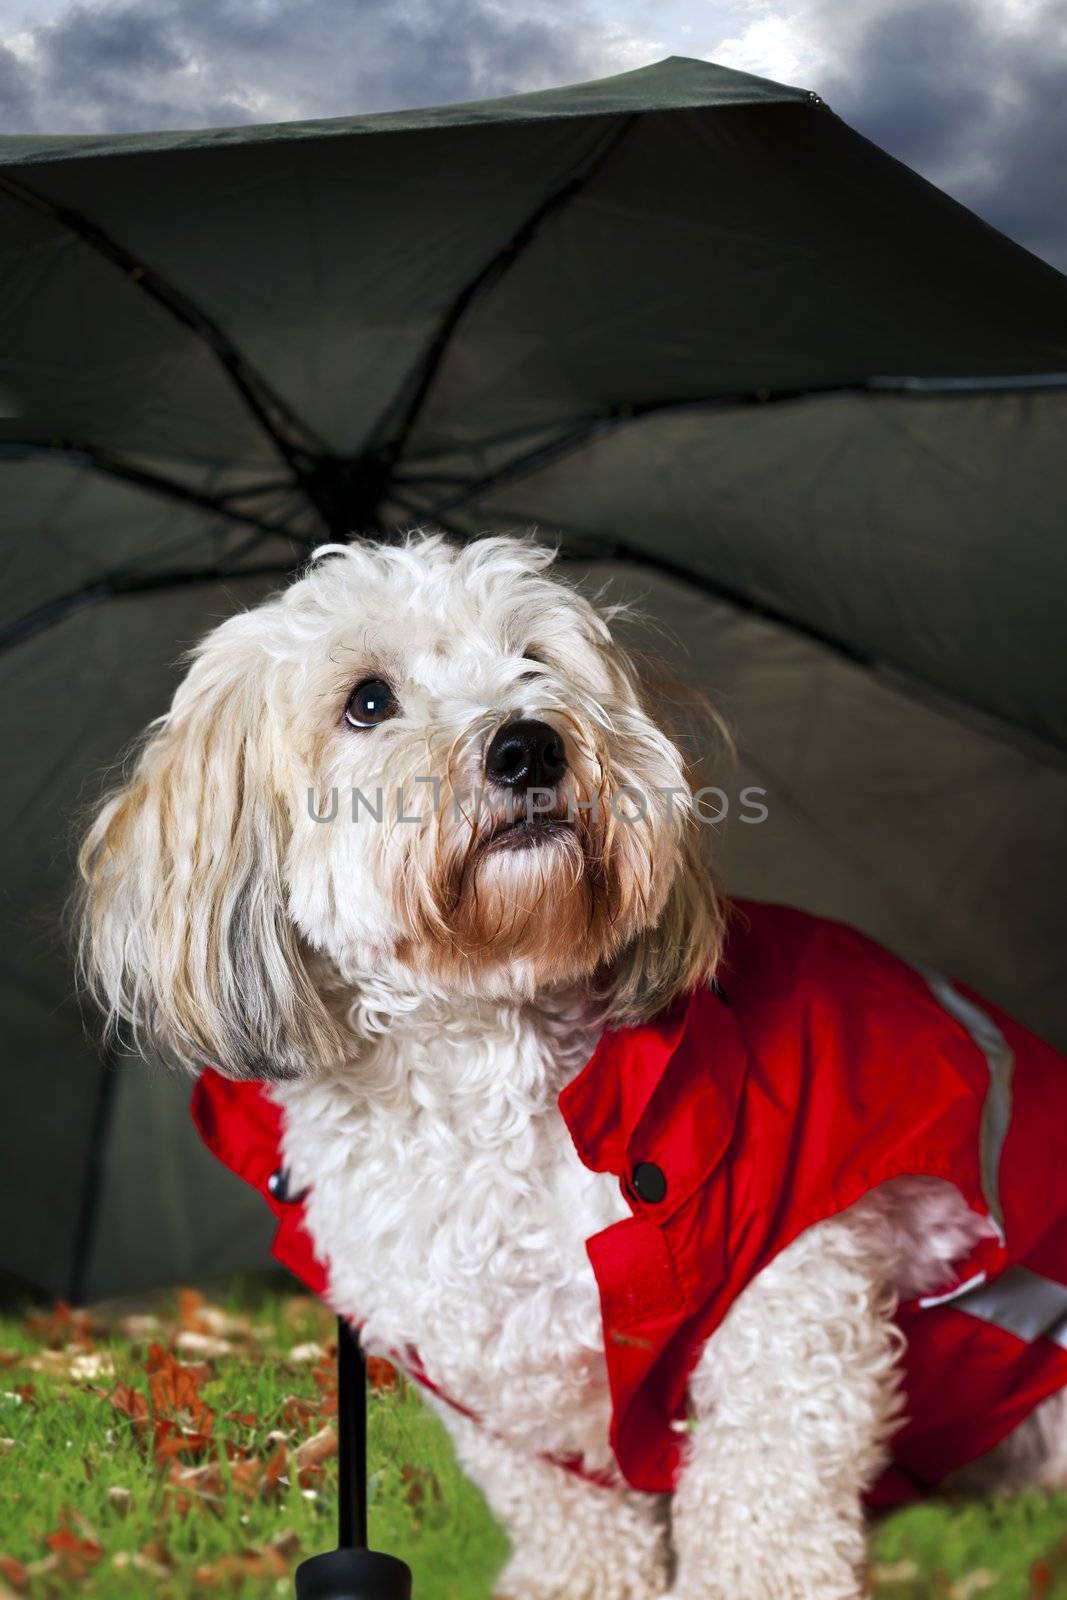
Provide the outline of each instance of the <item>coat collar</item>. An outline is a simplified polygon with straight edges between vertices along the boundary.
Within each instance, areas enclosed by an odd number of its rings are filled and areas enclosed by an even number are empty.
[[[703,985],[648,1022],[629,1028],[605,1031],[587,1064],[560,1094],[558,1104],[581,1162],[592,1170],[620,1176],[632,1205],[663,1220],[685,1202],[723,1156],[737,1125],[749,1055],[732,1011],[718,992]],[[668,1187],[663,1202],[641,1205],[629,1183],[635,1166],[647,1161],[660,1167]]]

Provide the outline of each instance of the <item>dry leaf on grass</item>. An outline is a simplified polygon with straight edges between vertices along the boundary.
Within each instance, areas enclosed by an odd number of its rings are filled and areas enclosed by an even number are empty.
[[[338,1407],[337,1394],[337,1371],[335,1357],[335,1349],[331,1349],[324,1361],[314,1368],[312,1374],[313,1380],[320,1393],[318,1410],[320,1415],[328,1417],[336,1415]]]
[[[179,1291],[179,1321],[183,1332],[223,1339],[247,1340],[252,1337],[251,1319],[245,1314],[228,1312],[221,1308],[208,1302],[200,1292],[194,1289],[184,1288]]]
[[[111,1485],[107,1490],[106,1497],[109,1504],[119,1516],[125,1518],[129,1511],[132,1500],[132,1494],[129,1488],[118,1485]]]
[[[202,1457],[215,1447],[211,1431],[200,1431],[194,1428],[184,1428],[171,1418],[163,1418],[155,1423],[153,1438],[153,1454],[156,1465],[161,1466],[182,1456]]]
[[[327,1352],[320,1344],[314,1341],[310,1341],[293,1346],[289,1352],[287,1359],[291,1364],[302,1365],[319,1363],[325,1360]]]
[[[298,1395],[289,1395],[283,1398],[281,1413],[281,1420],[293,1428],[301,1428],[319,1416],[319,1402]]]
[[[87,1519],[71,1507],[63,1507],[60,1526],[46,1536],[45,1542],[53,1555],[47,1561],[55,1557],[65,1579],[83,1579],[104,1554],[103,1546]]]
[[[247,1578],[286,1578],[289,1574],[291,1563],[301,1548],[299,1538],[292,1529],[285,1529],[265,1544],[248,1548],[223,1557],[214,1562],[201,1565],[194,1573],[194,1582],[199,1586],[210,1588],[224,1584],[229,1585]]]
[[[997,1582],[997,1574],[984,1567],[974,1570],[952,1584],[948,1592],[951,1600],[972,1600],[972,1597],[985,1592],[994,1587]]]
[[[123,1551],[117,1552],[112,1558],[112,1566],[119,1570],[131,1568],[158,1581],[167,1580],[172,1574],[172,1563],[158,1544],[151,1544],[135,1552]]]
[[[223,1511],[225,1486],[219,1461],[214,1461],[198,1467],[175,1465],[169,1473],[167,1483],[167,1502],[169,1507],[181,1515],[187,1515],[194,1505],[203,1507],[219,1514]]]
[[[88,1350],[76,1344],[69,1344],[62,1350],[44,1349],[24,1363],[28,1370],[44,1373],[54,1378],[82,1381],[114,1377],[114,1358],[109,1351]]]
[[[149,1417],[149,1407],[147,1397],[140,1391],[123,1382],[119,1382],[111,1391],[98,1388],[93,1391],[104,1399],[115,1409],[132,1421],[136,1430],[140,1432],[147,1428]]]
[[[188,1329],[184,1329],[176,1334],[174,1341],[174,1347],[183,1354],[198,1356],[206,1360],[215,1360],[231,1355],[235,1347],[229,1340],[217,1336]]]
[[[118,1327],[119,1331],[125,1339],[134,1344],[147,1343],[162,1330],[162,1324],[159,1317],[153,1314],[131,1314],[119,1320]]]
[[[153,1410],[158,1417],[180,1414],[201,1431],[209,1432],[214,1419],[213,1413],[200,1396],[198,1387],[204,1376],[203,1371],[184,1366],[174,1355],[157,1343],[151,1343],[145,1363],[145,1370],[148,1375]]]
[[[260,1549],[252,1549],[225,1556],[212,1563],[204,1564],[194,1570],[194,1582],[202,1588],[213,1588],[224,1584],[228,1586],[248,1578],[285,1578],[289,1571],[289,1564],[285,1557],[270,1546],[265,1546]]]
[[[386,1391],[393,1390],[398,1387],[399,1375],[394,1365],[383,1358],[375,1356],[369,1356],[366,1363],[367,1380],[372,1390],[379,1391]]]
[[[300,1552],[301,1544],[299,1537],[293,1529],[284,1529],[275,1534],[269,1542],[270,1547],[287,1560],[291,1560]]]
[[[224,1419],[244,1428],[253,1428],[258,1425],[259,1419],[256,1413],[231,1411],[224,1413]]]
[[[295,1467],[301,1489],[311,1489],[321,1476],[324,1462],[336,1455],[338,1447],[337,1435],[328,1424],[302,1443],[293,1453]]]
[[[90,1313],[84,1310],[75,1310],[65,1302],[57,1301],[51,1311],[46,1313],[32,1313],[26,1317],[24,1325],[26,1330],[38,1343],[58,1349],[75,1342],[85,1348],[92,1348],[94,1334],[98,1329],[98,1324]]]
[[[0,1553],[0,1574],[16,1589],[21,1589],[25,1587],[28,1581],[28,1572],[26,1566],[21,1562],[9,1556]]]
[[[201,1456],[213,1447],[214,1414],[198,1393],[205,1371],[185,1366],[159,1344],[154,1342],[149,1348],[144,1367],[149,1379],[152,1412],[155,1418],[153,1434],[153,1453],[158,1466],[183,1455]]]

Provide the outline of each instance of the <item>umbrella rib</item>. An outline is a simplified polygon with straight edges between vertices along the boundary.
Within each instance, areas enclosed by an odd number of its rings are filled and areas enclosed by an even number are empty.
[[[857,664],[874,667],[877,658],[776,608],[764,605],[733,586],[705,576],[684,563],[640,549],[615,536],[602,536],[581,530],[567,529],[553,519],[550,526],[557,538],[560,551],[567,560],[618,560],[648,568],[663,576],[678,580],[734,607],[781,626],[827,648]],[[461,542],[469,543],[473,536],[454,524],[441,519],[436,513],[428,514],[410,500],[394,495],[394,502],[417,517],[422,517]],[[498,514],[509,523],[531,522],[526,514],[501,509]]]
[[[302,484],[307,475],[307,457],[328,453],[325,445],[242,354],[220,325],[187,295],[82,213],[54,201],[8,175],[0,175],[0,192],[59,223],[125,274],[137,289],[151,297],[211,350],[260,426]]]
[[[224,563],[209,568],[173,569],[154,574],[116,574],[93,581],[47,602],[0,628],[0,653],[33,637],[77,611],[113,598],[156,592],[214,582],[229,582],[240,579],[268,576],[292,576],[301,563],[276,561],[240,568]]]
[[[207,511],[241,525],[254,528],[264,535],[283,537],[310,546],[312,541],[294,533],[284,524],[258,517],[251,511],[237,509],[230,504],[232,500],[279,487],[278,483],[240,488],[220,496],[214,496],[191,488],[162,474],[140,467],[111,451],[83,442],[61,439],[5,439],[0,439],[0,459],[20,459],[27,454],[61,454],[103,473],[154,493]]]
[[[968,398],[991,393],[1053,391],[1067,387],[1067,375],[1050,373],[960,380],[947,379],[873,378],[786,389],[761,388],[712,396],[618,403],[592,415],[576,418],[558,434],[529,451],[513,457],[475,481],[454,478],[463,484],[461,491],[441,499],[423,514],[432,521],[468,505],[484,494],[522,478],[604,434],[657,415],[676,412],[775,406],[802,400],[846,396],[923,399],[928,398]],[[449,481],[449,475],[426,472],[397,480],[399,485]],[[503,437],[512,440],[546,431],[543,423]],[[470,447],[474,453],[489,451],[496,441],[489,437]]]
[[[892,682],[922,703],[950,710],[953,714],[1029,753],[1033,757],[1062,770],[1067,764],[1067,747],[1052,737],[1036,731],[914,676],[888,659],[855,646],[776,607],[767,605],[729,584],[707,576],[684,563],[639,548],[615,536],[605,537],[583,530],[567,529],[553,519],[550,530],[558,535],[559,552],[569,560],[619,560],[682,583],[745,614],[772,623]],[[435,517],[440,529],[466,544],[477,536]],[[530,523],[529,515],[500,508],[498,514],[511,523]],[[430,520],[414,503],[394,497],[404,509]]]
[[[443,315],[429,347],[371,430],[365,453],[381,455],[390,469],[398,460],[420,416],[435,379],[450,348],[454,336],[468,309],[502,279],[532,240],[543,222],[580,193],[600,170],[638,118],[630,114],[619,124],[609,127],[558,186],[543,199],[510,236],[456,293]]]

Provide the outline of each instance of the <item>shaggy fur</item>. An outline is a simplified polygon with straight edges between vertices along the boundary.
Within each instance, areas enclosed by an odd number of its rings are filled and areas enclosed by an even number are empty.
[[[689,1389],[695,1423],[674,1500],[589,1484],[538,1458],[541,1452],[582,1454],[588,1467],[613,1472],[599,1305],[584,1240],[630,1211],[615,1181],[580,1165],[555,1104],[604,1029],[649,1015],[714,972],[725,916],[705,861],[685,760],[610,627],[614,618],[553,578],[543,548],[499,537],[461,548],[416,534],[403,547],[329,546],[290,590],[217,628],[201,645],[169,712],[151,728],[129,782],[104,805],[83,846],[83,966],[111,1021],[186,1063],[269,1080],[285,1115],[285,1156],[294,1184],[310,1186],[306,1216],[338,1310],[362,1321],[369,1349],[415,1350],[446,1393],[488,1422],[483,1428],[438,1405],[461,1460],[510,1531],[514,1551],[497,1591],[511,1600],[781,1600],[857,1600],[863,1588],[862,1491],[878,1476],[898,1414],[895,1301],[938,1284],[984,1227],[948,1184],[906,1179],[802,1235],[746,1290],[703,1352]],[[515,811],[484,775],[485,749],[500,726],[520,717],[546,720],[564,740],[569,774],[537,806],[547,823],[500,847]],[[982,1468],[969,1469],[971,1484],[1056,1480],[1067,1466],[1061,1405],[1047,1406]],[[354,689],[369,678],[390,684],[397,713],[373,727],[353,727],[345,712]]]

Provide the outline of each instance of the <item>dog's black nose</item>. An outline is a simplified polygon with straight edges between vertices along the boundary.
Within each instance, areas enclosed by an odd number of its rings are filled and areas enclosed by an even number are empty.
[[[488,778],[495,783],[519,791],[535,788],[551,788],[561,780],[567,769],[565,746],[561,737],[549,724],[538,720],[520,719],[506,724],[500,728],[490,743],[486,754],[485,765]]]

